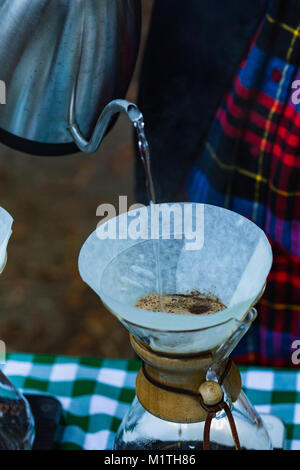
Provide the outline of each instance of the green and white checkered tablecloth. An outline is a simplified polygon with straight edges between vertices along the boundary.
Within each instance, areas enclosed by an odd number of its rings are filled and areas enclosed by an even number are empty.
[[[26,392],[50,394],[56,397],[62,405],[64,411],[61,423],[60,439],[56,446],[61,449],[112,449],[113,442],[115,433],[125,413],[134,397],[135,382],[136,374],[140,366],[138,361],[87,358],[9,353],[3,371],[17,387]],[[275,414],[285,422],[287,434],[287,449],[300,449],[300,370],[274,369],[268,368],[240,367],[245,392],[258,411]]]

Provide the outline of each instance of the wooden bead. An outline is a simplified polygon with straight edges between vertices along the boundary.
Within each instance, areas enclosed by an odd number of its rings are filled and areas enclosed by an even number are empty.
[[[204,403],[209,406],[218,404],[222,399],[223,397],[223,392],[221,387],[217,382],[211,381],[207,381],[203,383],[200,386],[198,390],[202,397]]]

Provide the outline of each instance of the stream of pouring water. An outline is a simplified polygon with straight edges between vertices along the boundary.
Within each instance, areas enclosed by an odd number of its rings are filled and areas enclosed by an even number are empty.
[[[141,118],[133,123],[136,130],[138,145],[139,155],[144,167],[146,178],[147,193],[150,204],[156,204],[156,198],[151,169],[150,151],[147,139],[145,133],[145,126],[143,118]]]
[[[149,145],[145,133],[145,125],[143,117],[142,117],[134,122],[134,126],[136,130],[138,146],[139,156],[143,164],[146,178],[146,186],[150,207],[151,207],[157,203],[156,198],[151,169],[151,165],[150,152]],[[153,246],[155,259],[156,277],[156,290],[158,294],[159,298],[160,310],[162,310],[162,282],[160,262],[160,239],[153,239]]]

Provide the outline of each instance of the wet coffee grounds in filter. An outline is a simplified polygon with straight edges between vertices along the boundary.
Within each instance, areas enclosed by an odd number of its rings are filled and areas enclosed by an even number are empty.
[[[203,314],[209,314],[219,312],[227,307],[217,298],[207,294],[203,294],[197,291],[194,291],[189,294],[162,294],[161,299],[157,293],[153,293],[143,296],[135,303],[135,307],[146,310],[157,311],[162,311],[166,313],[187,314],[187,313],[196,315]]]

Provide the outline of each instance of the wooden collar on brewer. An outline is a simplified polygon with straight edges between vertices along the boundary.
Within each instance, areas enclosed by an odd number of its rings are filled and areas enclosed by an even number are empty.
[[[241,377],[235,364],[229,361],[225,364],[224,371],[219,379],[219,384],[216,382],[206,381],[206,373],[212,362],[212,354],[189,357],[166,357],[155,353],[131,335],[130,339],[134,349],[143,361],[143,366],[137,375],[136,390],[139,401],[146,410],[158,417],[168,421],[180,423],[192,423],[205,421],[204,436],[204,447],[209,449],[209,438],[211,422],[217,411],[224,410],[228,418],[236,448],[240,448],[233,418],[230,409],[224,400],[222,386],[231,402],[236,400],[241,390]]]

